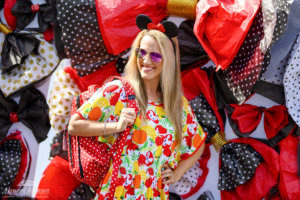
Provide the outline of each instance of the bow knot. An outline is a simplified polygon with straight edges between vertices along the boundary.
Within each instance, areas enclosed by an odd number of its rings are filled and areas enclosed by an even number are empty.
[[[147,25],[147,29],[150,30],[157,30],[162,32],[165,33],[165,29],[163,25],[161,24],[160,24],[155,25],[154,23],[150,23]]]
[[[35,13],[39,11],[39,5],[37,4],[35,5],[31,5],[31,10],[34,14]]]
[[[10,119],[9,119],[11,123],[15,123],[19,121],[18,117],[16,112],[11,112],[10,115]]]

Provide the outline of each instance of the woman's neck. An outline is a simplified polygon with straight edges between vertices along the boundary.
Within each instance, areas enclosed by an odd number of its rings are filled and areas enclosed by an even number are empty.
[[[144,83],[148,99],[148,100],[152,101],[157,102],[160,100],[161,96],[159,89],[159,81],[149,80],[151,81],[145,80],[144,79]]]

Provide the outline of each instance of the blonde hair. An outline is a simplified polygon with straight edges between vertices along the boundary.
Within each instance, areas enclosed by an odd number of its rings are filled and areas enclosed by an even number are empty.
[[[159,31],[155,30],[142,30],[137,36],[132,45],[132,52],[129,58],[129,60],[125,67],[125,77],[132,85],[136,93],[136,98],[139,104],[141,115],[142,113],[142,120],[146,120],[147,98],[146,89],[138,68],[137,59],[135,49],[138,48],[143,37],[147,35],[155,39],[158,43],[163,56],[163,63],[162,72],[160,77],[160,81],[158,90],[162,93],[162,102],[164,106],[164,109],[166,116],[170,121],[175,129],[175,133],[177,144],[180,144],[182,139],[182,94],[183,96],[182,90],[180,70],[180,64],[178,42],[176,38],[172,39],[174,46],[170,40],[165,34]],[[175,46],[176,57],[174,51]]]

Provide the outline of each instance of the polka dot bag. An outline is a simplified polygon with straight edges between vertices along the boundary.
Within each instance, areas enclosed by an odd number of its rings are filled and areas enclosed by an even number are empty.
[[[80,181],[89,185],[97,188],[104,177],[110,166],[112,155],[113,157],[112,163],[113,165],[113,169],[112,178],[117,177],[118,169],[121,163],[121,154],[127,137],[130,133],[130,127],[127,127],[124,132],[120,134],[120,135],[114,144],[110,148],[106,143],[102,143],[98,141],[97,137],[85,137],[73,136],[67,133],[68,149],[68,154],[71,171],[76,177]],[[71,115],[75,113],[79,107],[93,95],[101,86],[97,85],[91,85],[87,91],[81,93],[76,97],[73,100],[72,104]],[[111,80],[117,78],[121,80],[124,86],[126,92],[127,100],[127,107],[134,108],[137,113],[138,109],[133,89],[128,83],[119,77],[112,77]],[[112,194],[114,190],[117,183],[112,182],[111,192]]]

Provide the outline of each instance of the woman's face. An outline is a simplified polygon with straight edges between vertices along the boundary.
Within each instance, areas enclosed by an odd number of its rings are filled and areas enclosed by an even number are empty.
[[[139,46],[140,51],[137,56],[138,61],[137,59],[138,66],[142,79],[150,81],[157,80],[159,81],[162,70],[163,64],[163,60],[161,51],[158,42],[152,37],[148,35],[147,35],[142,38],[142,39],[140,43],[140,48]]]

